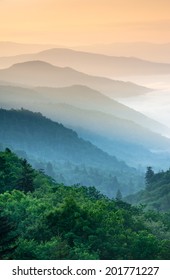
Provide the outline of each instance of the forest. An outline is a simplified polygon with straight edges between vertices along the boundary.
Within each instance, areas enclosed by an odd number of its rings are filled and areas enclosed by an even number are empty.
[[[12,109],[10,110],[0,109],[0,151],[7,147],[11,149],[20,156],[26,158],[32,165],[36,169],[42,169],[50,176],[54,178],[57,182],[67,184],[65,185],[79,184],[89,186],[93,185],[100,191],[111,198],[115,196],[119,188],[124,196],[130,194],[143,188],[144,184],[143,173],[135,168],[128,165],[122,160],[105,152],[97,146],[82,138],[73,130],[66,127],[60,123],[51,120],[39,113],[32,112],[25,109],[16,110]]]
[[[0,1],[0,174],[0,260],[170,260],[170,12],[170,1],[166,0],[149,1],[143,0],[136,1],[96,0],[92,1],[64,0],[22,1],[16,0]]]
[[[134,204],[140,204],[138,203],[145,205],[147,209],[154,209],[158,211],[169,211],[170,209],[170,169],[166,171],[160,171],[156,173],[153,170],[151,166],[148,166],[147,169],[145,177],[146,184],[146,188],[144,190],[140,191],[133,195],[129,195],[126,199],[126,201],[127,201]]]
[[[1,226],[0,237],[0,259],[43,260],[68,260],[96,260],[100,259],[104,260],[108,259],[112,260],[116,259],[120,260],[125,259],[129,260],[138,259],[142,259],[146,260],[151,259],[158,260],[170,258],[170,216],[168,211],[158,211],[158,209],[146,209],[145,205],[141,204],[134,206],[122,200],[121,194],[119,191],[116,197],[111,199],[101,193],[94,187],[87,187],[79,185],[67,186],[56,182],[51,177],[44,174],[43,170],[34,170],[25,158],[20,158],[7,147],[5,150],[0,152],[0,222]],[[157,180],[157,188],[160,183],[164,190],[168,191],[168,181],[169,171],[156,174],[149,167],[146,173],[146,192],[152,192]]]

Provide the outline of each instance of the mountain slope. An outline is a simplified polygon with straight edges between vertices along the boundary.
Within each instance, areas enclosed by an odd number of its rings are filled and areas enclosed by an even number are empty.
[[[168,171],[163,171],[156,173],[152,172],[150,176],[148,177],[146,189],[135,194],[127,197],[126,200],[127,201],[133,204],[145,204],[148,209],[152,209],[160,211],[169,211],[170,209],[170,170],[166,170]]]
[[[122,76],[139,75],[165,74],[170,73],[170,64],[166,63],[156,63],[145,60],[140,59],[133,57],[122,57],[110,56],[98,54],[93,54],[86,52],[80,52],[68,49],[63,49],[54,49],[43,51],[36,55],[37,59],[40,59],[49,62],[49,63],[53,61],[53,64],[57,63],[57,65],[64,66],[69,66],[81,71],[95,75],[100,75],[112,77]]]
[[[170,226],[168,213],[146,212],[141,208],[132,206],[118,199],[109,199],[103,195],[93,187],[75,186],[68,186],[52,181],[50,177],[46,176],[39,171],[34,170],[28,162],[18,157],[8,149],[0,153],[0,212],[1,236],[0,259],[11,260],[69,260],[114,260],[132,260],[136,259],[169,260],[170,256],[169,247],[169,243]],[[31,190],[26,188],[30,185],[30,181],[32,186]]]
[[[155,127],[162,132],[165,128],[153,121],[141,115],[141,122],[143,118],[142,126],[134,122],[138,119],[134,111],[132,109],[134,121],[122,118],[123,114],[119,117],[114,115],[116,106],[119,113],[129,110],[129,116],[131,112],[131,109],[122,106],[112,100],[111,101],[106,97],[88,88],[80,86],[76,86],[69,88],[52,89],[44,88],[36,88],[34,89],[4,86],[0,86],[0,92],[1,106],[5,108],[19,108],[23,107],[33,111],[39,111],[49,118],[75,130],[80,136],[96,145],[98,147],[110,154],[115,156],[119,159],[123,160],[132,166],[138,167],[139,165],[146,168],[147,165],[152,165],[156,168],[168,168],[169,156],[168,152],[170,145],[170,140],[152,131],[152,130],[143,126],[148,124],[153,129]]]
[[[13,57],[0,58],[0,67],[4,68],[20,62],[24,62],[34,60],[42,60],[46,62],[51,63],[57,66],[64,67],[71,67],[79,71],[87,73],[93,75],[109,77],[116,77],[136,75],[145,75],[170,74],[170,64],[166,63],[158,63],[140,59],[133,57],[127,57],[123,56],[119,57],[92,53],[88,52],[77,51],[70,49],[58,48],[54,48],[43,51],[39,53],[24,55],[17,56]]]
[[[127,120],[116,117],[113,115],[94,110],[88,110],[80,109],[76,107],[65,104],[57,103],[59,104],[51,104],[47,109],[46,113],[50,118],[54,120],[62,123],[68,126],[73,127],[73,129],[77,128],[77,132],[79,127],[92,133],[97,135],[102,136],[108,139],[118,141],[122,141],[133,144],[137,144],[141,145],[146,148],[152,150],[159,150],[170,151],[170,139],[164,137],[159,134],[154,132],[139,125],[132,121]],[[41,106],[38,107],[40,110]]]
[[[23,110],[19,111],[13,110],[8,111],[0,108],[0,135],[1,143],[5,143],[7,145],[11,145],[15,147],[16,150],[21,148],[30,154],[40,156],[43,158],[49,158],[54,160],[56,158],[59,160],[70,160],[76,163],[80,163],[87,162],[91,164],[104,166],[106,163],[110,164],[118,161],[114,157],[112,158],[102,151],[88,142],[84,141],[80,138],[78,138],[77,134],[73,130],[65,128],[62,124],[56,123],[44,117],[39,113],[33,113],[29,111]]]
[[[41,162],[53,164],[54,168],[65,177],[66,167],[69,168],[69,173],[66,173],[67,182],[79,183],[80,181],[79,172],[84,173],[80,175],[83,182],[87,181],[86,177],[89,173],[90,180],[87,183],[94,185],[95,180],[97,182],[95,185],[106,194],[113,196],[117,190],[117,186],[120,186],[124,194],[127,194],[138,189],[142,189],[143,175],[134,168],[129,167],[122,161],[118,161],[116,157],[109,155],[89,142],[82,139],[72,130],[65,127],[44,117],[39,113],[35,113],[25,110],[18,111],[14,110],[8,111],[0,108],[0,143],[5,147],[13,148],[16,151],[24,151],[34,162],[41,163]],[[130,179],[131,181],[131,186],[127,186]]]
[[[162,133],[168,129],[165,126],[155,121],[136,111],[116,101],[109,98],[102,94],[98,91],[93,90],[90,88],[83,86],[71,86],[73,87],[57,88],[59,89],[53,88],[36,88],[35,90],[42,96],[48,98],[48,101],[52,100],[54,104],[54,102],[59,103],[63,103],[71,105],[82,109],[98,111],[102,112],[106,114],[109,114],[122,119],[129,120],[155,131]]]
[[[107,78],[91,76],[77,71],[68,67],[63,68],[61,67],[54,66],[48,63],[41,61],[29,61],[22,63],[16,64],[7,69],[0,70],[0,80],[28,85],[31,86],[61,87],[74,85],[76,84],[85,85],[102,92],[112,97],[127,97],[133,95],[143,94],[151,90],[144,87],[135,85],[135,84],[128,82],[115,81]]]
[[[59,88],[50,88],[38,87],[33,89],[29,88],[13,86],[8,86],[0,85],[0,92],[1,102],[9,102],[11,105],[18,102],[18,106],[22,106],[21,100],[26,103],[24,104],[34,103],[35,101],[52,103],[64,103],[68,104],[84,109],[103,111],[101,112],[112,114],[118,117],[131,120],[134,120],[144,126],[151,127],[156,130],[161,130],[162,131],[167,128],[153,120],[152,120],[138,112],[109,98],[97,91],[91,89],[85,86],[75,86]]]
[[[144,135],[148,135],[148,140],[153,147],[157,142],[157,149],[159,145],[165,149],[169,146],[169,142],[167,138],[160,137],[159,135],[151,134],[152,130],[159,133],[169,133],[168,128],[134,110],[131,109],[105,96],[98,92],[83,86],[75,86],[63,88],[37,88],[31,89],[18,87],[0,86],[0,94],[1,104],[8,108],[12,107],[16,108],[25,107],[32,110],[41,112],[47,116],[57,121],[60,120],[60,121],[70,125],[83,127],[98,132],[112,138],[115,137],[119,139],[123,137],[130,140],[137,138],[137,142],[143,143],[142,142]],[[64,104],[62,109],[58,104]],[[100,123],[104,123],[101,127]],[[146,130],[145,128],[149,129],[150,131]],[[138,128],[137,125],[141,125]],[[141,136],[143,131],[143,137]]]

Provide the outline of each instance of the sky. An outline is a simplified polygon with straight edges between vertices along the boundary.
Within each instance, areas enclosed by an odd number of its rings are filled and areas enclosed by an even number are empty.
[[[170,42],[170,0],[0,0],[0,41],[12,41],[26,43],[52,43],[62,45],[83,45],[101,43],[124,42],[132,42],[136,41],[155,42],[159,43]]]

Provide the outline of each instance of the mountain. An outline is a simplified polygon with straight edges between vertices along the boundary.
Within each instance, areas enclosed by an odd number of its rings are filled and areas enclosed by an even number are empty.
[[[118,43],[106,44],[100,44],[84,46],[76,46],[72,47],[74,50],[88,52],[103,54],[113,56],[114,56],[137,57],[138,58],[155,62],[164,63],[170,63],[170,43],[161,43],[139,42],[121,42],[123,43],[116,42]]]
[[[105,153],[98,149],[94,146],[86,141],[81,140],[76,133],[70,129],[65,128],[62,124],[56,123],[44,117],[39,113],[33,113],[30,111],[23,110],[19,111],[13,110],[8,111],[0,108],[0,135],[1,143],[5,143],[7,145],[12,145],[16,149],[23,149],[27,153],[46,159],[47,158],[53,160],[70,160],[76,163],[80,163],[87,162],[93,165],[99,165],[104,166],[106,163],[109,164],[116,162],[116,159],[110,157]]]
[[[154,173],[154,172],[151,167],[148,167],[148,169],[146,173],[146,189],[139,192],[133,195],[128,196],[125,200],[133,204],[142,204],[146,206],[148,210],[149,209],[160,211],[170,211],[170,170],[158,172],[159,173]]]
[[[104,95],[99,92],[84,86],[77,85],[69,87],[57,88],[42,87],[30,88],[21,87],[13,86],[8,86],[0,85],[0,99],[3,106],[18,108],[23,107],[29,108],[35,111],[37,107],[40,111],[48,105],[52,107],[45,110],[45,114],[49,114],[51,113],[50,117],[54,116],[53,112],[55,112],[55,105],[60,103],[67,104],[80,109],[93,111],[97,111],[117,117],[125,120],[129,120],[141,126],[162,134],[164,133],[168,134],[169,132],[168,128],[158,122],[153,120],[138,112]]]
[[[25,155],[25,152],[32,161],[33,163],[41,168],[41,163],[46,164],[49,172],[49,168],[54,175],[54,179],[56,174],[60,175],[60,181],[65,181],[65,177],[67,183],[71,182],[75,184],[82,182],[82,184],[91,185],[96,185],[101,191],[109,196],[114,196],[119,187],[124,194],[128,194],[138,189],[142,189],[143,175],[134,168],[131,168],[122,161],[118,161],[116,157],[108,155],[108,154],[89,142],[78,137],[77,133],[72,130],[67,128],[60,124],[44,117],[39,113],[35,113],[25,110],[9,110],[0,109],[0,142],[3,147],[7,147]],[[131,179],[131,186],[127,185]]]
[[[132,76],[141,75],[151,75],[170,74],[170,63],[163,63],[151,62],[147,60],[144,60],[133,57],[119,56],[119,57],[100,54],[93,54],[95,53],[76,51],[71,49],[57,48],[53,48],[38,53],[4,58],[0,58],[0,67],[5,68],[13,65],[14,64],[28,61],[32,61],[39,60],[47,62],[57,66],[64,67],[70,67],[75,69],[78,71],[90,74],[90,75],[101,76],[112,78],[124,76],[128,77]]]
[[[141,114],[141,115],[127,107],[120,104],[115,101],[111,100],[98,92],[82,86],[76,86],[65,88],[54,89],[48,88],[36,88],[32,89],[6,86],[0,86],[0,92],[1,106],[5,108],[19,108],[23,107],[35,112],[38,111],[53,120],[61,123],[77,131],[80,136],[96,145],[108,153],[115,156],[119,159],[126,161],[130,165],[136,167],[140,165],[144,167],[151,164],[156,168],[167,168],[169,165],[169,156],[168,152],[170,145],[170,140],[157,133],[153,132],[154,128],[161,131],[166,130],[166,128]],[[131,121],[127,119],[127,116],[132,117]],[[139,117],[142,125],[137,122]],[[118,111],[119,116],[115,116]]]
[[[77,70],[82,71],[88,73],[92,75],[99,75],[109,77],[127,76],[134,75],[149,75],[162,74],[166,74],[170,73],[170,64],[166,63],[156,63],[136,58],[134,56],[130,57],[120,56],[119,57],[115,56],[111,56],[99,54],[93,54],[89,52],[84,52],[76,51],[69,49],[59,49],[55,48],[50,50],[43,51],[36,55],[37,59],[40,59],[47,62],[55,64],[57,63],[58,66],[69,66],[74,68]]]
[[[1,226],[0,253],[0,259],[5,260],[62,260],[114,260],[156,260],[170,260],[169,243],[170,226],[169,219],[169,213],[158,213],[158,211],[145,211],[140,207],[135,207],[118,199],[109,198],[101,194],[95,187],[73,186],[69,186],[55,182],[48,176],[39,171],[35,170],[26,159],[20,158],[9,149],[5,149],[5,151],[0,152],[0,222]],[[18,268],[13,270],[14,274],[20,272]],[[158,270],[155,266],[153,272]]]
[[[0,70],[0,80],[10,82],[18,83],[31,86],[57,87],[71,86],[76,84],[85,85],[92,88],[100,91],[112,97],[126,97],[135,95],[143,94],[151,90],[144,87],[135,85],[135,84],[128,82],[115,81],[107,78],[91,76],[77,71],[71,68],[67,67],[64,68],[51,65],[51,64],[41,61],[30,61],[27,62],[16,64],[6,69]]]
[[[112,115],[119,118],[132,121],[142,126],[159,133],[167,133],[169,132],[167,127],[126,106],[112,99],[111,99],[97,91],[92,89],[85,86],[75,85],[75,86],[59,88],[40,87],[32,88],[33,89],[28,88],[12,86],[0,86],[1,105],[2,103],[5,105],[10,104],[11,107],[18,104],[19,107],[15,108],[23,107],[29,104],[33,106],[36,104],[42,105],[42,103],[48,104],[52,105],[60,103],[64,103],[81,109],[99,111],[108,114]],[[48,111],[51,112],[51,110]]]
[[[87,110],[89,111],[89,117],[93,115],[94,117],[94,121],[99,118],[101,122],[102,116],[104,120],[104,126],[100,128],[100,122],[94,127],[94,125],[90,125],[91,121],[86,121],[90,126],[92,130],[98,127],[106,132],[107,128],[106,118],[109,125],[114,124],[113,120],[121,119],[120,121],[128,123],[127,127],[131,125],[137,124],[141,126],[141,130],[144,128],[160,133],[167,133],[170,131],[165,126],[128,107],[107,97],[99,92],[84,86],[75,86],[60,88],[49,88],[39,87],[31,89],[29,88],[5,86],[0,86],[0,94],[1,104],[4,106],[19,108],[21,107],[25,107],[35,111],[37,107],[37,109],[41,111],[47,115],[51,118],[58,117],[56,109],[56,105],[59,104],[71,105],[73,107],[67,114],[64,108],[62,109],[66,114],[61,116],[65,121],[70,119],[70,121],[75,120],[78,127],[83,121],[83,119],[86,120]],[[121,125],[118,125],[115,130],[117,132],[121,129]],[[115,132],[108,129],[110,136],[112,132],[115,137]],[[133,132],[129,137],[133,138]],[[77,109],[77,113],[81,116],[76,115],[76,107]],[[68,117],[71,113],[72,118]],[[86,111],[78,111],[78,109]],[[135,133],[135,129],[132,129]],[[85,122],[82,124],[85,125]]]
[[[169,152],[165,151],[161,151],[157,152],[148,148],[148,146],[144,145],[140,140],[137,144],[137,142],[132,142],[124,138],[117,139],[117,138],[113,139],[109,139],[105,136],[100,135],[94,132],[78,127],[74,127],[74,129],[83,139],[88,140],[95,145],[111,155],[115,156],[119,159],[121,159],[126,162],[129,166],[132,166],[144,172],[146,169],[148,165],[154,166],[155,170],[165,169],[169,168],[170,154]]]
[[[161,135],[135,123],[135,122],[120,118],[116,117],[113,115],[94,110],[88,110],[80,109],[76,107],[65,104],[57,103],[59,104],[53,104],[47,105],[46,110],[46,115],[52,119],[75,129],[79,132],[87,130],[87,134],[96,135],[96,139],[97,137],[102,136],[111,141],[121,142],[122,141],[135,145],[137,144],[151,150],[159,152],[163,151],[166,152],[170,151],[170,139],[162,136]],[[38,109],[42,109],[45,113],[45,106],[41,105],[43,106],[38,106]],[[86,133],[82,135],[86,136]],[[88,139],[91,141],[93,139]],[[109,149],[107,151],[109,154]],[[113,149],[114,151],[114,144]]]
[[[39,87],[35,89],[41,97],[46,98],[46,101],[50,102],[50,99],[54,103],[63,103],[68,104],[81,109],[99,111],[104,113],[109,114],[122,119],[129,120],[149,129],[162,134],[165,132],[168,133],[169,129],[165,126],[156,121],[155,121],[140,113],[104,95],[98,91],[92,89],[85,86],[80,86],[78,85],[76,86],[60,88],[56,89],[57,88],[47,88]]]
[[[79,109],[74,106],[71,106],[67,104],[52,104],[44,106],[42,105],[38,106],[39,110],[43,111],[43,113],[52,119],[61,123],[75,130],[80,137],[89,141],[109,154],[115,156],[120,160],[124,161],[131,166],[145,168],[149,165],[153,165],[158,170],[161,168],[169,168],[170,152],[170,140],[152,131],[134,123],[134,122],[123,119],[97,111]]]

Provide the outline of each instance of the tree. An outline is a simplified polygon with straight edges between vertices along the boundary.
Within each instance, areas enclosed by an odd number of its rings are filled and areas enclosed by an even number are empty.
[[[152,179],[154,175],[154,171],[153,171],[151,166],[149,166],[148,165],[147,170],[145,174],[145,178],[146,186],[149,186],[152,181]]]
[[[6,148],[5,151],[6,153],[11,154],[12,154],[11,150],[8,148]]]
[[[29,165],[26,159],[24,159],[24,161],[23,159],[21,163],[22,165],[22,170],[21,175],[18,181],[18,187],[19,189],[25,191],[23,192],[27,192],[31,191],[30,192],[34,191],[35,187],[34,185],[34,181],[35,173],[30,164]]]
[[[9,221],[8,217],[4,215],[1,209],[0,210],[0,259],[8,259],[13,252],[15,251],[16,247],[15,240],[16,242],[16,234],[14,234],[14,227]]]
[[[7,158],[6,152],[7,152],[6,150],[4,154],[4,152],[1,152],[0,157],[0,193],[2,193],[10,188],[12,181],[13,177],[11,173],[11,170],[10,165]]]

